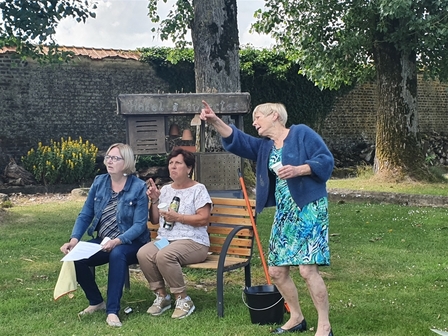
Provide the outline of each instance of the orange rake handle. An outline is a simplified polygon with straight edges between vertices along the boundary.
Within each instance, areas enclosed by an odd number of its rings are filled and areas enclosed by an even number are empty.
[[[256,240],[260,255],[264,271],[266,278],[268,284],[272,284],[270,279],[266,262],[261,244],[261,243],[253,214],[246,188],[245,183],[240,170],[238,169],[239,178],[243,193],[247,208],[248,208],[251,222]]]
[[[259,252],[263,267],[267,282],[270,286],[271,282],[270,277],[268,271],[268,270],[261,243],[255,221],[250,203],[248,196],[247,191],[244,180],[242,176],[241,171],[242,170],[238,169],[239,180],[240,182],[247,208],[248,208],[251,222],[259,251]],[[284,304],[287,311],[287,312],[291,312],[290,311],[288,304],[285,302]]]

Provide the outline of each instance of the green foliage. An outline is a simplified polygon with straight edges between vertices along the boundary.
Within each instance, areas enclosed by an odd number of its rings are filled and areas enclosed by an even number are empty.
[[[84,180],[93,178],[98,171],[95,167],[96,157],[98,151],[97,147],[88,141],[84,142],[80,136],[78,140],[73,140],[69,137],[66,141],[62,137],[60,143],[52,140],[50,146],[44,146],[40,141],[36,150],[33,148],[29,150],[26,157],[22,157],[22,162],[25,168],[32,173],[38,182],[42,182],[46,185],[48,184],[67,183],[65,184],[79,183]]]
[[[252,168],[252,165],[250,160],[244,159],[243,162],[243,170],[244,182],[246,186],[247,191],[250,198],[255,198],[254,191],[256,186],[256,182],[255,169]]]
[[[30,1],[24,0],[1,0],[0,5],[1,16],[0,23],[0,48],[7,46],[16,48],[16,50],[23,58],[28,57],[36,58],[41,61],[52,61],[50,62],[65,60],[70,56],[70,53],[59,51],[53,37],[55,30],[59,23],[63,18],[70,17],[74,18],[79,22],[85,22],[88,17],[94,18],[96,16],[93,10],[97,8],[95,3],[83,0],[51,0],[53,1],[41,0]],[[42,45],[49,42],[47,46]]]
[[[152,65],[155,69],[159,77],[169,83],[169,92],[195,92],[194,52],[192,48],[186,48],[182,49],[162,47],[154,47],[152,48],[143,48],[138,50],[141,52],[141,61]]]
[[[304,123],[316,129],[319,129],[327,115],[331,112],[336,97],[344,92],[348,88],[344,88],[338,91],[321,90],[305,77],[299,74],[300,66],[284,52],[265,49],[260,50],[249,46],[241,50],[240,54],[241,72],[241,83],[242,91],[251,93],[251,100],[253,108],[259,104],[269,102],[280,102],[284,104],[288,112],[288,124],[295,124]],[[252,115],[248,114],[245,118],[245,125],[252,125]],[[250,128],[245,130],[250,133],[257,134]]]
[[[149,11],[148,15],[153,23],[161,23],[158,29],[153,28],[152,31],[157,33],[162,41],[170,39],[175,43],[176,47],[181,48],[191,45],[191,42],[186,42],[185,37],[189,29],[191,29],[194,13],[193,2],[188,0],[176,0],[174,7],[168,14],[166,19],[160,20],[157,9],[157,4],[159,0],[149,0],[148,7]],[[167,0],[163,0],[166,4]]]
[[[374,50],[382,45],[389,44],[404,54],[417,54],[418,69],[425,69],[425,74],[434,78],[438,76],[441,80],[448,80],[448,49],[445,44],[448,39],[448,17],[446,13],[448,6],[448,0],[433,1],[429,0],[401,0],[393,1],[385,0],[373,1],[355,0],[350,2],[335,0],[322,1],[318,0],[303,1],[299,0],[266,0],[265,11],[260,10],[256,12],[257,20],[254,26],[255,31],[272,35],[280,46],[302,65],[299,71],[321,87],[336,88],[343,84],[350,84],[372,77],[373,70]]]
[[[13,207],[13,203],[9,200],[7,200],[0,203],[0,208],[9,208]]]
[[[372,178],[374,174],[374,171],[372,166],[365,164],[361,164],[356,167],[356,175],[358,178],[365,179]]]
[[[136,161],[136,168],[137,172],[138,170],[152,167],[158,167],[163,166],[164,168],[167,164],[167,154],[157,154],[155,155],[141,155],[137,156]]]
[[[431,166],[435,165],[435,161],[437,157],[435,154],[436,153],[426,153],[425,156],[425,163],[430,166]]]
[[[247,46],[240,50],[241,84],[242,92],[250,92],[252,106],[267,102],[283,102],[288,110],[288,119],[290,124],[304,123],[318,129],[326,116],[332,109],[336,97],[349,88],[344,88],[338,91],[321,90],[303,76],[298,74],[300,68],[298,64],[289,57],[285,52],[275,51],[267,49],[257,49]],[[162,47],[164,48],[149,48],[141,49],[142,54],[141,61],[153,65],[159,76],[170,83],[170,92],[195,92],[194,65],[194,53],[192,48],[177,49]],[[249,126],[252,122],[252,117],[249,113],[245,118],[245,123]],[[246,131],[250,133],[252,129],[248,127]]]

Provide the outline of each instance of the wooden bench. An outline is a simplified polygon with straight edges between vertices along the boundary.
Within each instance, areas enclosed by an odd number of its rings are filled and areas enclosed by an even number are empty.
[[[185,267],[197,269],[207,269],[216,270],[217,302],[217,312],[219,317],[224,317],[224,297],[223,293],[224,285],[224,273],[236,269],[244,267],[245,277],[245,287],[251,287],[251,278],[250,265],[253,249],[254,235],[249,210],[255,219],[255,200],[249,200],[251,209],[247,209],[246,202],[244,199],[212,197],[213,205],[210,222],[208,229],[210,240],[210,246],[208,258],[204,262],[187,265]],[[150,231],[152,240],[156,238],[159,225],[155,225],[148,221],[148,227]]]
[[[249,210],[255,219],[255,200],[249,200],[251,209],[247,209],[246,203],[245,199],[212,197],[213,207],[211,214],[210,224],[207,228],[210,239],[210,245],[209,254],[207,258],[204,262],[187,265],[184,267],[199,269],[207,269],[216,270],[217,302],[217,313],[219,317],[224,317],[224,297],[223,293],[224,285],[224,273],[236,269],[244,267],[245,277],[245,287],[251,287],[251,278],[250,265],[253,249],[254,234]],[[153,241],[157,236],[157,231],[159,226],[148,222],[148,228]],[[126,272],[125,288],[130,289],[129,272]],[[95,267],[91,267],[93,274],[95,274]]]

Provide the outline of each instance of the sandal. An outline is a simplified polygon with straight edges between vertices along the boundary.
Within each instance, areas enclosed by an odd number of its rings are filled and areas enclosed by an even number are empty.
[[[91,305],[87,307],[87,308],[82,311],[77,314],[79,315],[84,315],[91,314],[97,311],[104,310],[106,309],[106,305],[104,301],[103,302],[97,305]]]
[[[107,324],[112,327],[120,327],[123,325],[116,314],[109,314],[106,320]]]

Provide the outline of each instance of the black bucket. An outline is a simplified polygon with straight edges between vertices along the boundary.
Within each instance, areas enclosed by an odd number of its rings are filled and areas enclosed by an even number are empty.
[[[267,324],[281,324],[283,321],[285,309],[284,300],[280,293],[274,285],[263,285],[259,286],[246,287],[244,290],[246,297],[246,301],[242,300],[249,309],[251,320],[253,324],[258,324],[262,325]]]

